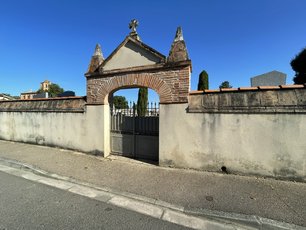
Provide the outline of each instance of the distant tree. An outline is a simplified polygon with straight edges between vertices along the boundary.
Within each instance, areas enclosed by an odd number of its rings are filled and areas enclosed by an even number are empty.
[[[146,115],[148,100],[148,88],[144,88],[146,87],[142,88],[139,88],[138,94],[137,107],[137,112],[138,116],[144,116]]]
[[[229,82],[230,81],[223,81],[219,87],[220,88],[232,88],[232,87]]]
[[[126,109],[130,106],[128,106],[128,102],[124,96],[114,96],[113,99],[113,103],[115,107],[115,108],[120,109]]]
[[[60,94],[64,92],[64,89],[62,88],[57,84],[52,83],[52,84],[49,85],[49,89],[47,91],[43,91],[43,90],[41,87],[39,90],[38,89],[36,93],[40,93],[47,92],[49,93],[49,97],[55,97]]]
[[[199,75],[198,88],[198,90],[202,90],[209,89],[209,85],[208,74],[204,69]]]
[[[64,91],[63,87],[62,89],[58,84],[51,84],[50,83],[48,92],[50,97],[55,97],[59,94],[63,93]]]
[[[291,60],[291,64],[290,62],[292,68],[295,72],[295,76],[293,79],[294,83],[297,84],[302,84],[306,83],[306,48],[304,48],[299,54],[295,56],[295,58]]]
[[[137,106],[134,101],[132,106],[133,110],[133,111],[137,111]]]
[[[49,89],[46,92],[50,93],[49,94],[49,97],[55,97],[60,94],[64,92],[64,89],[62,88],[57,84],[56,84],[53,83],[49,85]],[[37,92],[37,93],[41,93],[45,92],[42,88],[40,88]]]
[[[43,93],[44,92],[42,88],[41,88],[35,92],[38,94]]]

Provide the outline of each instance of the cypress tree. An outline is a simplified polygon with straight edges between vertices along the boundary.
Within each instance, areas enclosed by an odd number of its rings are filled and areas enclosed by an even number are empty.
[[[148,100],[148,88],[139,88],[138,94],[137,107],[137,112],[138,116],[144,116],[146,115]]]
[[[199,77],[198,86],[198,90],[202,90],[209,89],[208,73],[204,70],[200,73]]]

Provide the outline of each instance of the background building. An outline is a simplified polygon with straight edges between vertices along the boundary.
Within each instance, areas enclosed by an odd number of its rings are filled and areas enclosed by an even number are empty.
[[[29,99],[33,99],[33,97],[38,93],[34,92],[25,92],[20,94],[20,99],[23,100]]]
[[[272,86],[285,85],[286,83],[286,74],[283,73],[278,71],[273,71],[260,75],[256,76],[251,78],[251,86],[253,87],[260,86]]]
[[[15,98],[6,94],[2,94],[4,93],[0,94],[0,100],[17,100]]]
[[[52,83],[48,80],[46,80],[40,83],[40,90],[41,88],[44,92],[45,93],[40,93],[29,91],[31,92],[25,92],[20,94],[20,99],[23,100],[37,98],[48,98],[48,94],[49,93],[45,92],[49,90],[49,87]]]
[[[48,91],[49,89],[49,85],[52,83],[50,81],[46,80],[40,83],[41,85],[41,89],[44,91]]]

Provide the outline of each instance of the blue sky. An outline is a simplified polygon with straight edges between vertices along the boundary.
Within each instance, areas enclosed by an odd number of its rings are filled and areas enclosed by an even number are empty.
[[[47,79],[62,86],[65,90],[73,90],[78,95],[86,95],[86,81],[84,75],[97,42],[101,44],[104,57],[108,56],[124,39],[129,32],[128,25],[131,19],[136,18],[139,22],[138,32],[143,42],[167,56],[177,27],[182,26],[184,36],[192,63],[193,69],[191,80],[191,89],[196,90],[199,73],[204,69],[209,73],[210,89],[218,88],[221,82],[228,80],[233,87],[250,86],[250,77],[274,70],[278,70],[287,74],[287,84],[292,84],[293,72],[290,65],[290,60],[306,46],[306,0],[298,0],[167,0],[142,1],[132,0],[128,1],[54,0],[2,0],[0,8],[0,92],[18,95],[22,92],[31,90],[38,90],[40,82]],[[131,99],[136,99],[137,91],[133,95],[129,92],[124,94]],[[156,95],[152,95],[151,100],[156,100]]]

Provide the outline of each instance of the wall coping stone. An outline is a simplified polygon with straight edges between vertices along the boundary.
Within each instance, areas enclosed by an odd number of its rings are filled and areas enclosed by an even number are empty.
[[[21,100],[0,101],[0,112],[77,112],[81,113],[85,112],[86,97],[59,97],[57,98],[41,98]]]
[[[306,88],[306,84],[298,84],[296,85],[288,85],[270,86],[266,86],[248,87],[230,88],[225,88],[215,89],[209,90],[211,89],[205,90],[199,90],[191,91],[190,90],[189,95],[199,95],[207,93],[215,93],[230,92],[249,91],[271,90],[292,89],[297,89]]]
[[[187,111],[191,113],[244,113],[248,114],[259,113],[257,114],[266,113],[302,113],[306,114],[306,89],[305,85],[297,85],[286,88],[282,86],[274,87],[251,87],[248,89],[245,88],[241,90],[239,88],[232,91],[213,90],[215,91],[208,90],[200,91],[194,91],[189,93],[188,107]]]

